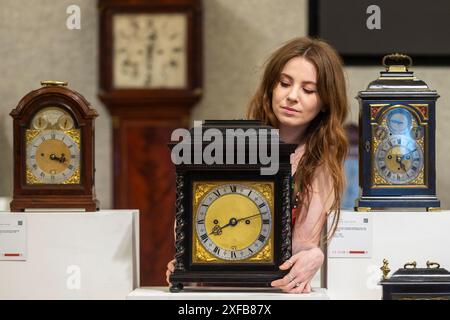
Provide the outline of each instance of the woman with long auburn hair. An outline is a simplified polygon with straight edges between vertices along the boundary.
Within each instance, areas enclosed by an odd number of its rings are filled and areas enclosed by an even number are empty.
[[[324,41],[307,37],[292,39],[274,52],[267,62],[261,82],[248,107],[247,118],[261,121],[266,124],[279,129],[280,138],[285,142],[299,145],[291,157],[292,171],[295,183],[294,192],[297,204],[293,211],[292,257],[279,267],[283,270],[290,269],[286,276],[272,282],[272,285],[290,293],[306,293],[311,291],[311,280],[324,262],[324,254],[319,246],[321,235],[328,213],[334,212],[334,220],[329,236],[333,233],[339,217],[341,200],[344,187],[345,177],[343,166],[347,151],[347,142],[343,124],[348,112],[346,88],[342,62],[336,51]],[[166,275],[168,284],[170,275],[175,270],[175,259],[168,262]]]
[[[273,281],[271,285],[290,293],[311,292],[311,280],[323,263],[325,256],[319,246],[321,235],[328,213],[334,212],[333,226],[328,236],[333,233],[339,217],[341,200],[345,181],[345,175],[343,166],[348,146],[343,124],[348,112],[348,106],[345,80],[342,61],[336,51],[324,41],[307,37],[291,39],[272,54],[267,63],[259,86],[248,107],[247,118],[262,121],[266,124],[279,129],[280,139],[287,143],[298,144],[297,149],[291,157],[292,171],[295,183],[294,192],[297,204],[293,211],[293,230],[292,247],[293,255],[279,268],[283,270],[291,269],[284,278]]]

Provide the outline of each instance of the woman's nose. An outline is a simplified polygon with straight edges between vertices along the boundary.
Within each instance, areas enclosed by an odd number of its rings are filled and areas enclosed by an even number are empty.
[[[298,100],[298,89],[294,88],[291,89],[289,93],[287,98],[292,101],[295,102],[299,101]]]

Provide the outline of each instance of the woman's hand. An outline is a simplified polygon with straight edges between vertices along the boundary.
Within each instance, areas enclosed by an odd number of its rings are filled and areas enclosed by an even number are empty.
[[[290,293],[310,293],[311,289],[310,282],[315,274],[322,265],[324,260],[324,255],[321,249],[317,247],[310,249],[301,251],[295,254],[278,268],[282,270],[286,270],[290,269],[289,273],[281,279],[276,280],[271,283],[272,286],[280,288],[283,292]]]
[[[170,275],[174,272],[175,268],[175,262],[176,260],[175,259],[171,260],[167,265],[166,278],[166,280],[169,285],[171,284],[169,280]]]

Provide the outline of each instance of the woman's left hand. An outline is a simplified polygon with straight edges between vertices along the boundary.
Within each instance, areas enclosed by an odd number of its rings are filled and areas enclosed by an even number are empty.
[[[324,260],[324,255],[321,249],[315,246],[314,248],[298,252],[285,262],[279,267],[282,270],[286,270],[290,269],[289,273],[281,279],[276,280],[271,283],[272,286],[280,288],[283,292],[290,293],[310,293],[311,289],[310,282],[315,274],[322,265]]]

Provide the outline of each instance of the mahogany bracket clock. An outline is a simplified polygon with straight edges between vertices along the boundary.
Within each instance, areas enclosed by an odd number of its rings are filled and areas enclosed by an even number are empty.
[[[202,2],[198,0],[99,0],[99,46],[100,88],[99,97],[112,116],[114,173],[113,189],[114,209],[136,208],[140,210],[140,285],[164,285],[166,265],[173,256],[172,236],[173,224],[172,215],[175,198],[175,169],[171,161],[167,144],[174,129],[188,126],[191,109],[200,99],[202,94]]]
[[[42,87],[29,93],[21,99],[17,107],[12,110],[14,133],[14,190],[13,199],[10,206],[12,211],[22,211],[33,208],[74,208],[95,211],[99,209],[99,203],[95,196],[94,181],[95,168],[94,163],[94,120],[98,115],[82,95],[68,88],[66,82],[52,81],[42,81]]]
[[[206,121],[202,129],[204,133],[210,129],[220,132],[225,137],[229,130],[241,130],[248,133],[248,141],[235,142],[236,149],[247,155],[240,161],[208,164],[207,160],[176,164],[176,184],[177,188],[176,209],[176,225],[175,254],[176,262],[175,271],[170,277],[172,293],[181,291],[186,283],[227,284],[270,286],[270,282],[283,277],[286,273],[278,267],[291,256],[291,197],[292,185],[290,161],[290,155],[295,149],[295,145],[284,144],[276,134],[276,142],[279,147],[279,171],[270,175],[261,175],[262,161],[249,161],[255,154],[250,143],[265,135],[268,144],[271,140],[271,128],[263,125],[258,121],[216,120],[218,121]],[[187,150],[192,150],[192,161],[211,146],[205,144],[197,149],[192,140],[184,143]],[[232,143],[223,149],[223,155],[231,153],[228,148]],[[258,148],[272,148],[260,144]],[[172,151],[177,144],[171,143]],[[191,129],[192,138],[196,128]],[[235,159],[240,157],[235,152]]]
[[[369,84],[367,90],[359,92],[360,108],[360,164],[359,162],[361,197],[357,200],[356,211],[369,211],[374,208],[425,208],[429,211],[440,209],[440,202],[436,196],[435,139],[436,117],[436,101],[439,96],[435,90],[431,90],[424,81],[417,79],[408,68],[412,65],[411,57],[400,54],[392,54],[384,57],[383,61],[386,71],[382,72],[379,78]]]

